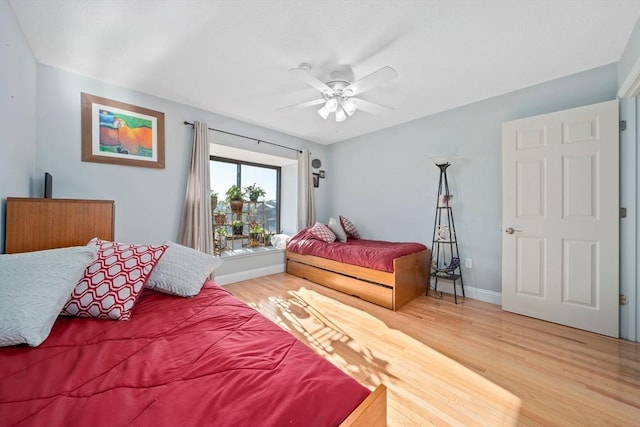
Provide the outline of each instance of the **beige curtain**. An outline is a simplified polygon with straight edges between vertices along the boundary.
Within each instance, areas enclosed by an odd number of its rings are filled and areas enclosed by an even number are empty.
[[[191,161],[188,176],[185,200],[180,231],[180,244],[187,246],[208,254],[214,254],[212,227],[212,216],[210,198],[209,146],[209,132],[207,124],[195,121],[194,126],[194,131]]]
[[[297,220],[298,231],[315,223],[315,206],[313,180],[311,168],[311,154],[308,149],[303,149],[302,153],[298,153],[298,222]]]

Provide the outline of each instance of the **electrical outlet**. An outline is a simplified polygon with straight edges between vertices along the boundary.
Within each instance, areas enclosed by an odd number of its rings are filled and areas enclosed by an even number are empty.
[[[465,261],[465,267],[471,269],[472,267],[472,259],[470,258],[466,258]]]

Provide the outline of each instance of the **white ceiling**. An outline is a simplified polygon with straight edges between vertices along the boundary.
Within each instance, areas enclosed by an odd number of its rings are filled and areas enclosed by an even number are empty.
[[[11,0],[12,7],[39,62],[255,124],[326,145],[521,88],[618,61],[640,13],[640,0],[537,0],[329,1],[309,0],[287,1],[179,1],[121,0],[99,1],[65,0]],[[277,108],[318,98],[318,91],[289,75],[288,71],[304,61],[312,65],[312,74],[326,82],[331,72],[340,69],[357,80],[387,65],[398,71],[398,79],[363,93],[360,98],[394,107],[393,113],[377,117],[361,111],[340,124],[329,118],[325,123],[316,112],[318,106],[287,113],[277,112]]]

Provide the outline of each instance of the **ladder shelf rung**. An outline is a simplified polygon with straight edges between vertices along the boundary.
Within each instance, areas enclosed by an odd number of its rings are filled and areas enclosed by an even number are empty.
[[[458,274],[450,274],[438,272],[432,272],[431,275],[432,277],[436,277],[440,279],[452,280],[455,281],[460,279],[462,275]]]

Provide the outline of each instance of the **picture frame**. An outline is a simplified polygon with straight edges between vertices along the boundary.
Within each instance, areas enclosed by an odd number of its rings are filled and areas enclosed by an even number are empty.
[[[141,107],[81,92],[81,115],[82,161],[164,169],[165,165],[165,134],[164,113]]]
[[[313,173],[313,185],[315,188],[319,187],[319,181],[320,177],[319,173]]]

